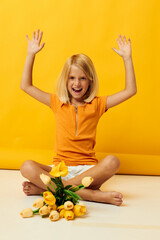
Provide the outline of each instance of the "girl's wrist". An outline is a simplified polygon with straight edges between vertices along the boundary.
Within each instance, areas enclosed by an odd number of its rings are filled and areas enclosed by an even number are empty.
[[[27,57],[31,58],[35,58],[35,56],[36,54],[31,52],[27,52]]]
[[[123,57],[124,62],[132,61],[132,56],[127,56],[129,57]]]

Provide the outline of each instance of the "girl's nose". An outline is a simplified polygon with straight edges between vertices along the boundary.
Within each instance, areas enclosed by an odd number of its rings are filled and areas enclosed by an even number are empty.
[[[79,86],[80,84],[80,80],[79,79],[75,79],[75,86]]]

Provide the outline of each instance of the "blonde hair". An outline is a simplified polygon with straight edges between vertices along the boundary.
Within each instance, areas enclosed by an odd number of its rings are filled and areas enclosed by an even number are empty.
[[[84,96],[84,102],[91,102],[94,98],[97,95],[99,86],[98,81],[98,79],[95,68],[92,61],[91,60],[87,55],[80,53],[79,54],[75,54],[68,58],[64,65],[64,66],[57,80],[56,87],[56,89],[57,95],[61,101],[61,102],[66,103],[68,103],[70,100],[70,96],[69,92],[67,88],[67,84],[70,70],[72,65],[74,65],[80,68],[85,74],[90,81],[89,87],[87,91]]]

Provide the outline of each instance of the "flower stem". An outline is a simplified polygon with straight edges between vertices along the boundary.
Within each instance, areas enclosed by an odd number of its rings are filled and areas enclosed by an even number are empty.
[[[39,207],[38,209],[33,211],[33,214],[39,213],[39,209],[40,209]]]
[[[84,185],[80,184],[80,185],[73,187],[69,189],[70,191],[75,192],[81,189],[85,188]]]
[[[47,190],[50,191],[54,196],[54,193],[47,185]]]
[[[50,184],[54,189],[56,192],[56,189],[51,182]]]

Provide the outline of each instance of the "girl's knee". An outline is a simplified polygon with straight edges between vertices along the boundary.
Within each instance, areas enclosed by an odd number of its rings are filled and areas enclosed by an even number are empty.
[[[108,155],[107,157],[103,159],[104,161],[105,166],[108,170],[108,168],[115,170],[113,171],[117,171],[119,169],[120,165],[120,161],[116,156],[112,155]]]
[[[27,177],[32,175],[32,177],[35,173],[34,167],[35,167],[36,162],[35,162],[32,160],[27,160],[23,162],[21,166],[20,171],[23,176],[27,178]]]

